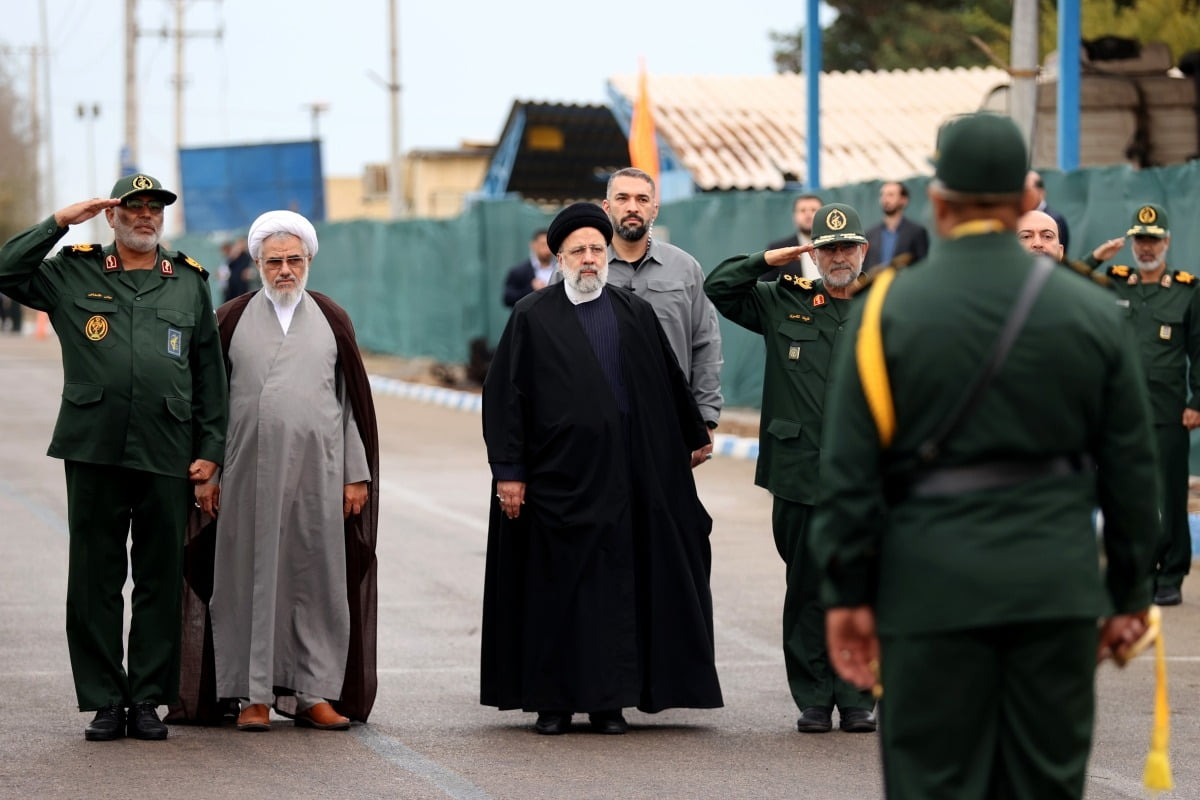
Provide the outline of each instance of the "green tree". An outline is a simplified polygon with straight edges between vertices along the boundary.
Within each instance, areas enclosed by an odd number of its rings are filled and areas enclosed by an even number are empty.
[[[0,242],[31,225],[37,213],[36,193],[37,179],[37,146],[32,134],[29,107],[15,90],[12,75],[5,60],[0,57]]]
[[[960,0],[891,3],[884,0],[834,0],[828,3],[839,15],[823,32],[823,68],[830,71],[908,69],[987,65],[992,61],[975,40],[983,43],[1003,64],[1009,60],[1012,0],[982,0],[973,3]],[[1144,41],[1167,41],[1175,60],[1200,45],[1200,16],[1197,12],[1198,0],[1082,0],[1081,29],[1084,40],[1113,35]],[[793,33],[772,31],[775,64],[778,72],[802,72],[803,63],[803,28]],[[1041,0],[1040,56],[1056,49],[1057,6],[1054,0]]]

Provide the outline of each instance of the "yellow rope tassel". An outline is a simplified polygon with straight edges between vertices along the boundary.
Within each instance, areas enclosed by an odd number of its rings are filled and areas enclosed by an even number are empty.
[[[1150,749],[1146,760],[1143,779],[1145,787],[1152,792],[1170,791],[1174,788],[1168,753],[1170,726],[1170,711],[1168,695],[1165,645],[1160,621],[1158,634],[1155,640],[1155,701]],[[1151,609],[1151,615],[1155,616],[1162,613],[1154,605]]]

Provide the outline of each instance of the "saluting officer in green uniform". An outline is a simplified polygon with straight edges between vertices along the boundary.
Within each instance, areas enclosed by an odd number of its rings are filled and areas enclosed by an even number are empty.
[[[1176,605],[1182,602],[1181,587],[1192,560],[1190,532],[1187,517],[1190,431],[1200,425],[1200,298],[1196,277],[1184,271],[1169,271],[1166,261],[1170,240],[1167,212],[1160,206],[1149,204],[1140,206],[1135,212],[1128,232],[1137,269],[1120,264],[1105,271],[1133,327],[1148,386],[1158,447],[1161,500],[1162,536],[1156,550],[1157,567],[1154,600],[1158,605]]]
[[[979,800],[983,798],[1081,798],[1094,720],[1094,678],[1097,656],[1124,649],[1145,631],[1157,524],[1156,475],[1150,410],[1139,358],[1110,293],[1025,252],[1015,236],[1019,216],[1035,199],[1023,186],[1028,160],[1023,135],[1008,117],[978,112],[953,119],[940,130],[929,196],[938,239],[921,267],[880,275],[855,307],[853,343],[835,353],[822,451],[823,492],[814,519],[813,546],[826,573],[822,588],[831,658],[841,675],[861,687],[872,686],[881,670],[880,731],[886,792],[890,800]],[[1008,317],[1028,288],[1033,299],[1004,359],[994,356]],[[1104,570],[1092,516],[1097,505],[1104,512]]]
[[[226,377],[205,270],[191,258],[159,248],[165,207],[177,199],[156,180],[141,173],[118,180],[109,199],[86,200],[67,207],[7,242],[0,251],[0,290],[49,315],[60,342],[64,372],[62,403],[48,454],[65,460],[70,543],[67,600],[67,638],[80,711],[97,711],[84,733],[88,740],[111,740],[126,735],[142,739],[164,739],[168,730],[157,717],[156,706],[176,701],[178,691],[182,560],[186,514],[193,495],[189,482],[207,482],[223,457],[227,410]],[[74,245],[46,258],[71,225],[83,223],[103,211],[115,234],[114,245]],[[132,534],[132,619],[128,644],[128,671],[123,666],[123,585],[127,575],[126,540]]]
[[[761,413],[760,445],[755,482],[773,494],[772,526],[777,549],[787,566],[783,621],[784,658],[791,692],[801,714],[796,727],[802,732],[824,732],[832,729],[831,711],[835,705],[840,713],[840,729],[850,732],[874,732],[873,697],[836,676],[825,647],[824,610],[818,599],[820,573],[809,550],[809,528],[820,483],[818,472],[821,434],[828,370],[832,354],[844,344],[852,290],[859,276],[868,247],[857,211],[849,205],[831,204],[820,208],[814,216],[811,243],[729,258],[712,271],[705,283],[705,291],[722,316],[764,337],[767,350]],[[821,278],[812,281],[784,271],[776,281],[758,282],[758,277],[769,268],[781,268],[812,252]]]

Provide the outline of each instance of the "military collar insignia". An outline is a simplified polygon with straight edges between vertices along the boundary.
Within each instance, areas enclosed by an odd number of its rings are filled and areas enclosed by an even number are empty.
[[[121,268],[117,256],[113,254],[106,255],[104,269],[106,273],[116,271]]]
[[[1172,276],[1168,273],[1164,272],[1160,280],[1160,285],[1164,288],[1170,288],[1172,281]]]
[[[174,265],[169,259],[163,258],[160,263],[160,271],[163,276],[174,276]]]
[[[812,299],[812,303],[813,307],[818,307],[822,306],[826,304],[826,298],[824,294],[816,294]]]

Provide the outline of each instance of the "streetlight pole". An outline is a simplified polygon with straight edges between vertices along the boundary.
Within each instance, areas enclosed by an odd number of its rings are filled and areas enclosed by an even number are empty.
[[[81,102],[77,104],[77,117],[85,124],[87,133],[88,181],[88,192],[90,196],[95,197],[99,196],[96,177],[95,128],[102,107],[97,103],[87,103]],[[103,230],[100,225],[101,215],[96,215],[91,221],[92,241],[97,243],[101,241]]]

